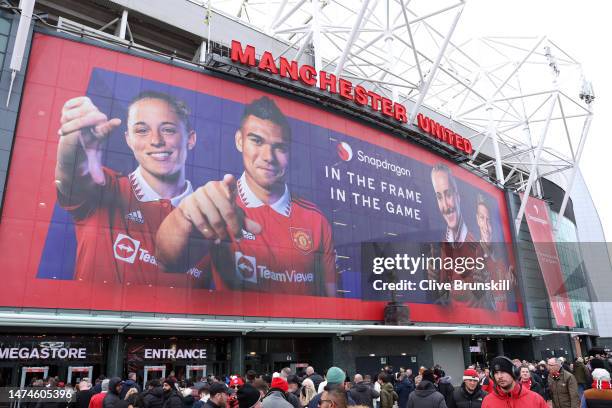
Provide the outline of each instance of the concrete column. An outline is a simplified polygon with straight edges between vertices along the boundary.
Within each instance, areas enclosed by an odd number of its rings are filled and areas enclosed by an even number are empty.
[[[125,337],[122,333],[112,334],[112,336],[109,343],[107,357],[107,372],[105,373],[109,378],[117,376],[123,378],[124,370],[124,361],[125,357],[124,352],[124,343]]]
[[[245,369],[245,351],[244,338],[240,336],[241,337],[234,337],[231,341],[231,374],[237,374],[244,375]]]
[[[504,353],[503,339],[499,338],[501,339],[497,339],[496,342],[497,356],[501,356],[505,354]]]
[[[471,341],[470,337],[464,336],[462,338],[463,355],[464,361],[464,367],[466,367],[471,364],[471,356],[470,347]]]
[[[584,341],[583,343],[584,347],[583,354],[587,354],[593,346],[592,340],[591,336],[587,336],[589,335],[585,336],[584,337]]]

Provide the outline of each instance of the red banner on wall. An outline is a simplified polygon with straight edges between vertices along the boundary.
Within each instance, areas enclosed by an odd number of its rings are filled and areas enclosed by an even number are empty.
[[[575,324],[567,291],[564,284],[559,257],[556,247],[550,220],[548,214],[547,205],[544,201],[529,196],[525,214],[547,291],[550,300],[553,313],[556,321],[559,326],[566,326],[575,327]]]

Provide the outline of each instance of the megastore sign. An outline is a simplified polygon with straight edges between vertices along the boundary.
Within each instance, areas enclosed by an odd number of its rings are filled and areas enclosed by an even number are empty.
[[[322,70],[317,72],[315,68],[307,64],[300,65],[297,61],[289,60],[282,56],[277,59],[268,51],[264,51],[258,62],[256,58],[256,49],[251,45],[242,46],[239,41],[233,40],[231,44],[231,61],[250,67],[256,67],[261,71],[294,81],[298,81],[307,86],[312,87],[318,86],[320,90],[336,95],[345,100],[350,101],[361,107],[366,107],[372,111],[379,112],[384,116],[402,123],[408,122],[408,113],[406,107],[360,85],[354,86],[351,81]],[[469,139],[464,138],[419,112],[417,126],[426,133],[446,144],[453,147],[467,155],[473,154],[473,148]]]
[[[87,348],[73,348],[61,347],[57,348],[43,347],[25,347],[17,348],[13,348],[0,348],[0,360],[22,360],[37,359],[45,360],[49,359],[53,360],[58,359],[87,359]]]

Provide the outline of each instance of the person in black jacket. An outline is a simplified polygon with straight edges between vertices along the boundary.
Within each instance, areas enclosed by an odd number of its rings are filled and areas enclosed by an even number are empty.
[[[448,408],[481,408],[484,397],[488,394],[481,388],[477,371],[473,369],[465,369],[463,376],[463,381],[462,385],[454,390],[447,402]]]
[[[435,384],[438,390],[444,397],[447,403],[454,390],[454,387],[451,382],[452,381],[451,377],[446,375],[443,369],[439,368],[435,368],[433,372],[436,382]]]
[[[224,383],[215,382],[210,385],[209,392],[209,398],[204,405],[204,408],[224,408],[227,406],[228,398],[228,390]]]
[[[144,408],[162,408],[163,404],[163,391],[162,386],[160,380],[154,379],[149,381],[147,385],[148,389],[143,393],[143,400]]]
[[[121,392],[120,393],[120,398],[125,400],[125,396],[127,393],[131,388],[135,388],[137,389],[139,393],[143,391],[142,390],[140,386],[137,382],[137,377],[136,373],[132,372],[131,371],[128,375],[128,379],[123,383]]]
[[[409,377],[408,371],[401,373],[395,386],[395,390],[398,395],[398,408],[406,408],[409,396],[415,389],[414,384]]]
[[[315,390],[318,390],[319,384],[324,381],[323,377],[319,374],[315,372],[314,367],[310,366],[306,368],[306,377],[312,380],[314,384],[315,388]]]
[[[432,370],[424,370],[422,374],[422,379],[414,392],[410,394],[408,401],[407,408],[447,408],[444,397],[440,392],[438,392],[434,384],[435,379]]]
[[[120,400],[121,402],[119,395],[121,391],[123,385],[123,381],[118,377],[114,377],[110,379],[108,392],[104,398],[103,403],[103,408],[118,408],[117,405]]]
[[[94,393],[91,388],[91,384],[86,380],[84,380],[79,383],[79,390],[76,394],[75,403],[75,408],[88,408],[90,400]]]
[[[178,393],[175,380],[171,376],[163,381],[162,390],[163,388],[163,401],[162,408],[183,408],[183,400],[182,396]]]
[[[541,384],[536,378],[536,374],[530,371],[528,366],[522,366],[520,369],[520,377],[519,381],[523,387],[528,389],[539,394],[545,399],[545,394],[544,389]]]
[[[354,377],[354,384],[352,388],[348,391],[349,395],[355,403],[357,405],[361,405],[373,408],[373,400],[379,397],[379,392],[375,390],[370,384],[364,382],[363,378],[361,374],[356,374]]]

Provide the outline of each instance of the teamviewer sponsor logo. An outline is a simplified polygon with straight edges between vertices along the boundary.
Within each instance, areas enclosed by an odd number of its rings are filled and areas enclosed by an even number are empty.
[[[257,283],[257,265],[256,258],[242,254],[241,252],[235,252],[235,270],[237,278],[243,281]]]
[[[136,258],[136,256],[140,247],[140,241],[133,239],[126,235],[122,234],[118,234],[116,239],[114,243],[113,249],[115,258],[122,261],[133,264]]]

